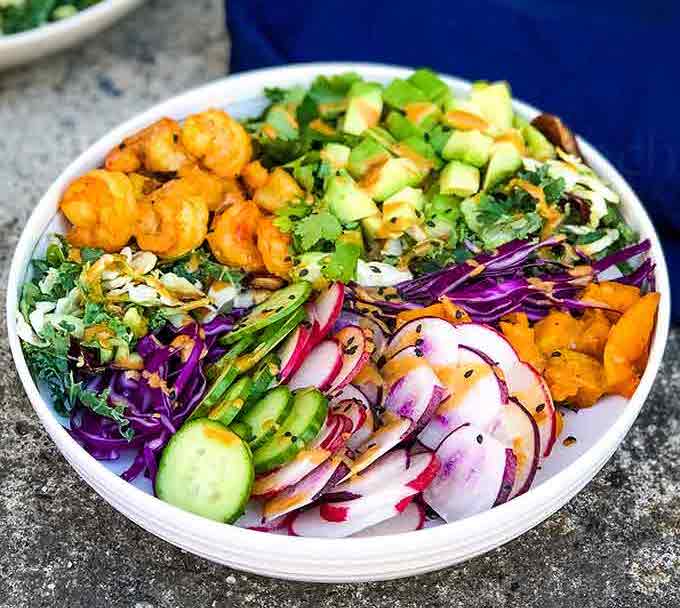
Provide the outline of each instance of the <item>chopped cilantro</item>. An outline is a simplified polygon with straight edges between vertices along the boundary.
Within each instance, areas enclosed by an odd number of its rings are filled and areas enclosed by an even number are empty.
[[[325,211],[320,211],[304,218],[296,224],[294,230],[296,235],[299,239],[300,246],[304,251],[308,251],[321,240],[334,241],[342,232],[342,227],[338,219],[332,213]]]
[[[345,282],[349,282],[355,278],[357,262],[361,254],[361,247],[355,243],[341,241],[336,244],[335,250],[329,257],[328,261],[322,270],[323,275],[329,280]]]
[[[280,230],[284,232],[292,232],[295,226],[294,224],[310,214],[312,210],[311,206],[303,202],[290,204],[276,211],[277,218],[274,221],[274,225]]]

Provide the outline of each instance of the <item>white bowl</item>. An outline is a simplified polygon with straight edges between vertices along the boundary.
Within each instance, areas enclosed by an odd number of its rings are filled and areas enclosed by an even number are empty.
[[[25,227],[14,256],[9,277],[7,312],[10,344],[17,369],[31,403],[54,442],[81,477],[117,510],[150,532],[186,550],[216,562],[258,574],[289,579],[326,582],[350,582],[396,578],[439,569],[489,551],[527,531],[555,512],[588,483],[613,454],[640,412],[660,366],[668,332],[670,308],[668,275],[663,255],[654,227],[635,194],[612,166],[585,141],[579,142],[590,165],[622,195],[624,215],[643,237],[651,240],[656,269],[657,288],[662,295],[648,366],[637,391],[630,402],[611,396],[595,407],[576,414],[567,414],[564,435],[577,437],[577,444],[567,448],[560,443],[542,468],[531,491],[499,507],[461,521],[409,533],[376,538],[324,539],[289,537],[262,533],[220,524],[180,510],[151,496],[147,481],[129,485],[117,476],[123,466],[119,463],[101,463],[92,458],[63,429],[48,400],[38,390],[29,373],[16,332],[15,320],[19,290],[29,262],[47,229],[54,226],[60,195],[71,180],[101,163],[107,151],[125,137],[163,116],[179,118],[212,106],[221,106],[240,118],[259,112],[266,103],[261,94],[265,86],[287,87],[296,84],[308,84],[316,75],[354,70],[370,80],[385,81],[408,74],[408,69],[380,65],[331,63],[299,65],[262,70],[229,77],[171,99],[121,125],[88,149],[61,174],[39,203]],[[465,92],[470,86],[459,79],[446,78],[456,92]],[[517,101],[514,109],[529,118],[537,111]]]
[[[140,4],[144,0],[104,0],[104,1],[80,12],[72,17],[66,19],[48,23],[28,31],[15,34],[0,35],[0,70],[25,63],[51,53],[57,52],[74,45],[106,28]]]

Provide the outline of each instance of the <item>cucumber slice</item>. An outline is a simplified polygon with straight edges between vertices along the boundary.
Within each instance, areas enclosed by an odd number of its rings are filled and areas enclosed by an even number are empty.
[[[273,350],[305,319],[306,315],[304,308],[298,307],[290,316],[276,324],[269,327],[263,332],[261,338],[258,338],[258,344],[252,352],[242,355],[235,360],[235,364],[241,373],[245,373],[251,369],[268,354]]]
[[[198,404],[187,420],[192,420],[204,417],[218,404],[232,384],[240,374],[239,370],[233,363],[229,363],[228,365],[212,382],[200,403]]]
[[[230,350],[226,353],[217,361],[206,368],[206,378],[210,381],[214,380],[223,371],[224,371],[233,360],[251,347],[255,342],[256,337],[253,335],[245,337],[233,345]]]
[[[244,336],[252,334],[287,317],[307,300],[311,292],[311,284],[305,281],[292,284],[273,293],[263,302],[254,307],[252,311],[236,325],[235,329],[220,339],[220,344],[232,344]]]
[[[291,411],[293,403],[291,392],[285,385],[274,389],[238,418],[238,422],[246,425],[249,429],[248,434],[251,448],[254,449],[265,443],[275,435],[281,422],[287,419]]]
[[[230,429],[245,441],[248,442],[250,439],[250,428],[244,423],[236,421],[231,423],[229,427]]]
[[[155,483],[156,494],[160,499],[180,508],[213,520],[228,523],[235,521],[242,513],[250,495],[254,476],[251,452],[241,438],[218,422],[206,419],[200,419],[184,425],[169,441],[162,454]]]
[[[325,396],[314,387],[295,392],[292,409],[275,435],[266,443],[253,452],[253,460],[256,473],[260,474],[268,472],[285,464],[293,459],[301,449],[309,445],[319,432],[326,419],[328,407],[328,402]]]
[[[280,359],[275,353],[271,353],[263,359],[255,370],[252,376],[253,383],[250,393],[242,410],[242,415],[263,398],[269,389],[272,388],[272,384],[275,380],[280,368]]]
[[[242,377],[228,389],[224,399],[210,411],[208,417],[221,423],[227,427],[239,413],[243,407],[252,389],[253,383],[252,379],[248,377]]]

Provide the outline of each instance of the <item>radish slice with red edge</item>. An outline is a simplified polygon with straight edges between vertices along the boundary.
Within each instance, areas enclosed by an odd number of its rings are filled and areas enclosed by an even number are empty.
[[[319,324],[319,339],[323,339],[332,329],[342,309],[344,298],[344,284],[336,282],[332,284],[318,296],[314,302],[314,316]]]
[[[263,509],[264,505],[261,501],[252,500],[247,503],[243,514],[234,524],[235,526],[255,531],[283,534],[288,535],[288,518],[284,516],[275,518],[269,521],[265,521]]]
[[[516,352],[507,339],[499,332],[487,325],[476,323],[463,323],[456,326],[459,345],[467,347],[482,353],[492,361],[492,363],[500,368],[504,375],[507,375],[510,369],[520,360]]]
[[[509,500],[525,492],[530,488],[538,468],[540,451],[540,441],[538,427],[534,419],[525,407],[512,397],[502,411],[499,424],[492,432],[494,436],[507,447],[513,450],[517,461],[517,469],[512,489],[508,498]]]
[[[550,455],[557,437],[557,413],[548,387],[540,373],[528,363],[517,362],[505,375],[509,393],[522,404],[532,416],[537,423],[540,439],[540,455],[544,458]]]
[[[281,362],[279,375],[278,378],[281,383],[285,383],[298,369],[311,349],[312,343],[312,327],[308,324],[300,324],[285,341],[278,354]]]
[[[366,419],[369,408],[361,401],[357,399],[350,399],[337,402],[333,402],[331,410],[333,414],[343,416],[351,420],[351,424],[350,433],[353,433],[363,426]]]
[[[369,317],[352,311],[343,310],[336,322],[333,329],[336,332],[349,325],[356,325],[371,331],[373,340],[375,347],[371,357],[374,360],[378,360],[384,352],[387,342],[384,331],[376,321]]]
[[[382,536],[405,533],[422,529],[425,523],[426,516],[424,507],[420,503],[413,501],[401,513],[391,518],[354,534],[353,537],[367,537]]]
[[[489,430],[496,424],[502,409],[507,402],[507,391],[491,366],[483,356],[468,348],[460,346],[457,366],[440,370],[439,375],[451,395],[441,403],[429,422],[420,433],[418,438],[425,446],[434,449],[454,430],[464,424],[469,423],[485,431]]]
[[[401,327],[390,340],[386,348],[385,357],[392,357],[399,351],[410,346],[417,347],[427,361],[434,367],[443,365],[448,366],[457,364],[458,332],[457,327],[443,319],[435,317],[423,317],[408,322]]]
[[[307,302],[304,306],[307,317],[307,321],[310,325],[311,337],[311,342],[310,346],[312,347],[319,343],[322,339],[319,322],[316,316],[315,306],[313,302]]]
[[[436,453],[441,463],[438,473],[423,494],[424,501],[447,522],[455,521],[492,508],[503,490],[503,485],[508,483],[506,470],[514,461],[504,445],[489,434],[468,424],[455,430],[442,442]]]
[[[294,485],[289,487],[266,502],[263,511],[265,521],[273,520],[278,521],[283,516],[295,510],[306,506],[318,498],[327,487],[332,487],[340,478],[346,474],[346,467],[343,462],[344,454],[342,449],[334,455],[312,471]]]
[[[362,391],[353,385],[348,384],[333,394],[329,404],[332,407],[340,402],[353,399],[359,401],[368,408],[370,406],[370,402]]]
[[[315,387],[322,391],[327,389],[332,383],[342,367],[342,350],[339,344],[333,340],[324,340],[312,349],[293,376],[288,380],[288,386],[292,391],[302,388]]]
[[[373,345],[372,341],[366,339],[365,330],[357,326],[347,326],[335,334],[334,338],[340,345],[342,349],[342,366],[336,377],[330,387],[329,391],[335,391],[340,389],[351,382],[359,373],[370,357]]]

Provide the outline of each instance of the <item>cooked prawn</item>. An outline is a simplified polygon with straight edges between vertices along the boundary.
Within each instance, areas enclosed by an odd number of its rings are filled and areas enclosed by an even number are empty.
[[[164,258],[180,257],[201,245],[206,237],[209,215],[208,207],[203,197],[196,194],[191,183],[184,179],[180,178],[168,182],[145,198],[139,205],[140,211],[135,233],[137,241],[141,249],[153,252]]]
[[[73,225],[67,235],[67,241],[77,247],[97,247],[109,252],[117,251],[127,244],[133,234],[135,224],[138,214],[138,206],[130,179],[124,173],[101,170],[94,170],[73,181],[64,194],[60,204],[61,211]]]
[[[293,177],[284,168],[278,167],[269,175],[267,180],[263,185],[256,189],[253,198],[256,204],[262,208],[272,213],[301,198],[304,193]]]
[[[639,384],[641,375],[646,365],[650,341],[660,297],[659,293],[649,293],[641,298],[626,311],[612,328],[604,349],[604,368],[606,376],[608,391],[630,398]]]
[[[222,208],[237,202],[244,200],[243,192],[237,180],[233,178],[222,178],[208,171],[202,169],[196,165],[186,165],[179,170],[178,175],[192,184],[195,192],[203,197],[210,211],[218,211]]]
[[[240,201],[226,208],[221,214],[216,216],[213,221],[212,231],[208,234],[207,239],[211,249],[216,258],[223,264],[242,268],[247,271],[252,272],[261,271],[265,268],[262,256],[257,246],[257,228],[262,216],[257,206],[251,201]]]
[[[259,220],[257,228],[257,247],[261,255],[267,270],[270,273],[284,278],[288,277],[290,271],[293,265],[290,251],[291,239],[289,235],[280,231],[274,224],[274,218],[270,216],[268,217],[263,217]]]
[[[244,127],[222,110],[212,109],[188,117],[183,124],[181,134],[181,141],[186,150],[202,162],[205,167],[219,176],[226,178],[233,178],[239,175],[252,156],[252,146],[250,138]]]
[[[252,192],[265,185],[269,176],[267,169],[258,161],[252,161],[245,166],[241,175],[246,185],[250,190]]]
[[[180,126],[178,122],[169,118],[163,118],[135,134],[125,139],[121,144],[110,151],[105,160],[105,168],[111,171],[120,171],[126,173],[134,172],[142,168],[152,172],[176,172],[185,164],[190,162],[190,158],[180,140]]]

